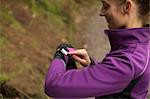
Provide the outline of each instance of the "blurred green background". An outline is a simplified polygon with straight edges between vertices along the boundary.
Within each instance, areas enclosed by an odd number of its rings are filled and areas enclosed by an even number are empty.
[[[89,17],[84,15],[96,4],[97,6],[97,1],[89,0],[0,0],[0,83],[1,89],[0,98],[16,98],[14,99],[23,98],[34,98],[45,99],[49,98],[44,94],[43,84],[44,86],[44,78],[47,71],[48,65],[52,59],[56,48],[61,42],[66,42],[70,43],[75,46],[80,48],[84,45],[85,41],[83,35],[79,32],[82,28],[84,20]]]
[[[56,47],[62,42],[66,42],[71,44],[77,48],[87,48],[89,52],[90,56],[94,57],[100,61],[105,55],[109,50],[110,48],[107,36],[104,35],[103,31],[107,26],[106,21],[102,18],[99,17],[99,13],[101,4],[98,0],[0,0],[0,88],[1,86],[0,95],[0,99],[25,99],[23,98],[30,99],[49,99],[49,97],[45,95],[43,86],[44,84],[44,80],[49,64],[51,61],[55,52]]]

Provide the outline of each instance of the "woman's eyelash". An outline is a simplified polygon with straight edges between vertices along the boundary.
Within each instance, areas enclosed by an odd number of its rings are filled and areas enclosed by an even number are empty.
[[[106,4],[103,4],[103,7],[108,7],[110,5]]]
[[[107,9],[109,6],[108,5],[104,5],[103,8]]]

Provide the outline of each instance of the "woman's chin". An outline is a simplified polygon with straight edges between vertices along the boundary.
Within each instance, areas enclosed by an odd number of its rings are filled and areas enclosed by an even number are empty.
[[[111,29],[115,29],[112,25],[108,24],[108,28]]]
[[[116,27],[112,24],[108,22],[108,28],[111,29],[116,29]]]
[[[125,29],[127,27],[123,26],[117,26],[110,24],[108,24],[108,28],[111,29]]]

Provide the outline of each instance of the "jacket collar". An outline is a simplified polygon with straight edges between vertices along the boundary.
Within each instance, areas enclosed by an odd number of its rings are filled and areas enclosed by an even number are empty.
[[[110,42],[111,47],[114,47],[119,45],[130,44],[141,43],[145,43],[149,41],[150,39],[150,28],[148,27],[142,27],[144,28],[139,28],[123,29],[116,29],[104,30],[107,35],[108,35]]]

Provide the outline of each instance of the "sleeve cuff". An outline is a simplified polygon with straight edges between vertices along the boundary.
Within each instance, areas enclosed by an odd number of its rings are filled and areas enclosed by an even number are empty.
[[[95,65],[95,61],[90,57],[91,62],[90,65]]]

